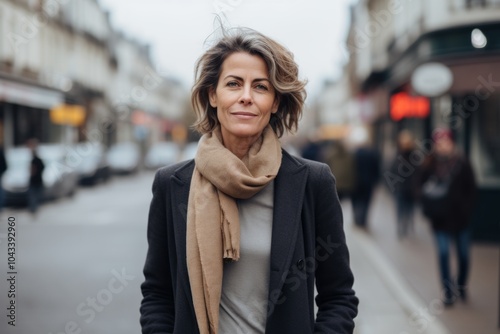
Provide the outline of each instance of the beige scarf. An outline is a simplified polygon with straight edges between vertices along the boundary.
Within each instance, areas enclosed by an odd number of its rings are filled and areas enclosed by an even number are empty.
[[[220,128],[201,137],[195,159],[196,166],[193,172],[188,205],[187,226],[187,266],[197,321],[201,334],[217,334],[223,272],[223,259],[238,261],[240,254],[240,230],[238,210],[235,199],[244,199],[252,197],[276,177],[281,164],[281,144],[269,124],[264,130],[262,135],[251,147],[243,161],[223,146]]]

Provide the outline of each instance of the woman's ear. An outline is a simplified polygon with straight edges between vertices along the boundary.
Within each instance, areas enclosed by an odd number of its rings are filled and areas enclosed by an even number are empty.
[[[214,88],[209,88],[209,93],[208,91],[209,99],[209,100],[211,107],[216,108],[217,106],[217,100],[215,90]]]
[[[280,98],[277,96],[276,96],[273,103],[271,113],[272,111],[272,114],[276,113],[278,110],[278,109],[280,102]]]

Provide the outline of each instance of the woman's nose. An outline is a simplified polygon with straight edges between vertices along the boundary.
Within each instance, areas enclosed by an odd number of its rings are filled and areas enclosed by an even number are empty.
[[[245,87],[247,86],[243,87],[239,101],[240,103],[245,104],[251,104],[252,102],[252,100],[251,87]]]

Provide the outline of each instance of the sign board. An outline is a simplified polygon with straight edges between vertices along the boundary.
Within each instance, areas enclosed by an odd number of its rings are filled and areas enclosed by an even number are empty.
[[[418,94],[429,97],[437,97],[447,92],[451,87],[453,83],[453,73],[448,67],[440,63],[433,62],[423,64],[417,67],[414,71],[411,78],[411,84],[413,88]]]
[[[79,126],[83,124],[85,120],[85,108],[81,106],[77,105],[70,105],[62,104],[50,109],[50,117],[51,121],[55,124],[64,125]]]
[[[390,101],[390,113],[391,119],[395,121],[399,121],[404,118],[423,118],[427,117],[430,113],[430,103],[428,97],[418,96],[412,96],[405,92],[401,92],[391,96]]]

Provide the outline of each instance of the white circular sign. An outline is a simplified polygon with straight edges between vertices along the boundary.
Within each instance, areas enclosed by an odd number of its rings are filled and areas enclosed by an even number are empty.
[[[419,94],[429,97],[436,97],[441,95],[448,91],[451,87],[453,82],[453,72],[447,67],[440,63],[427,63],[419,66],[413,72],[411,79],[411,83],[414,90]]]

